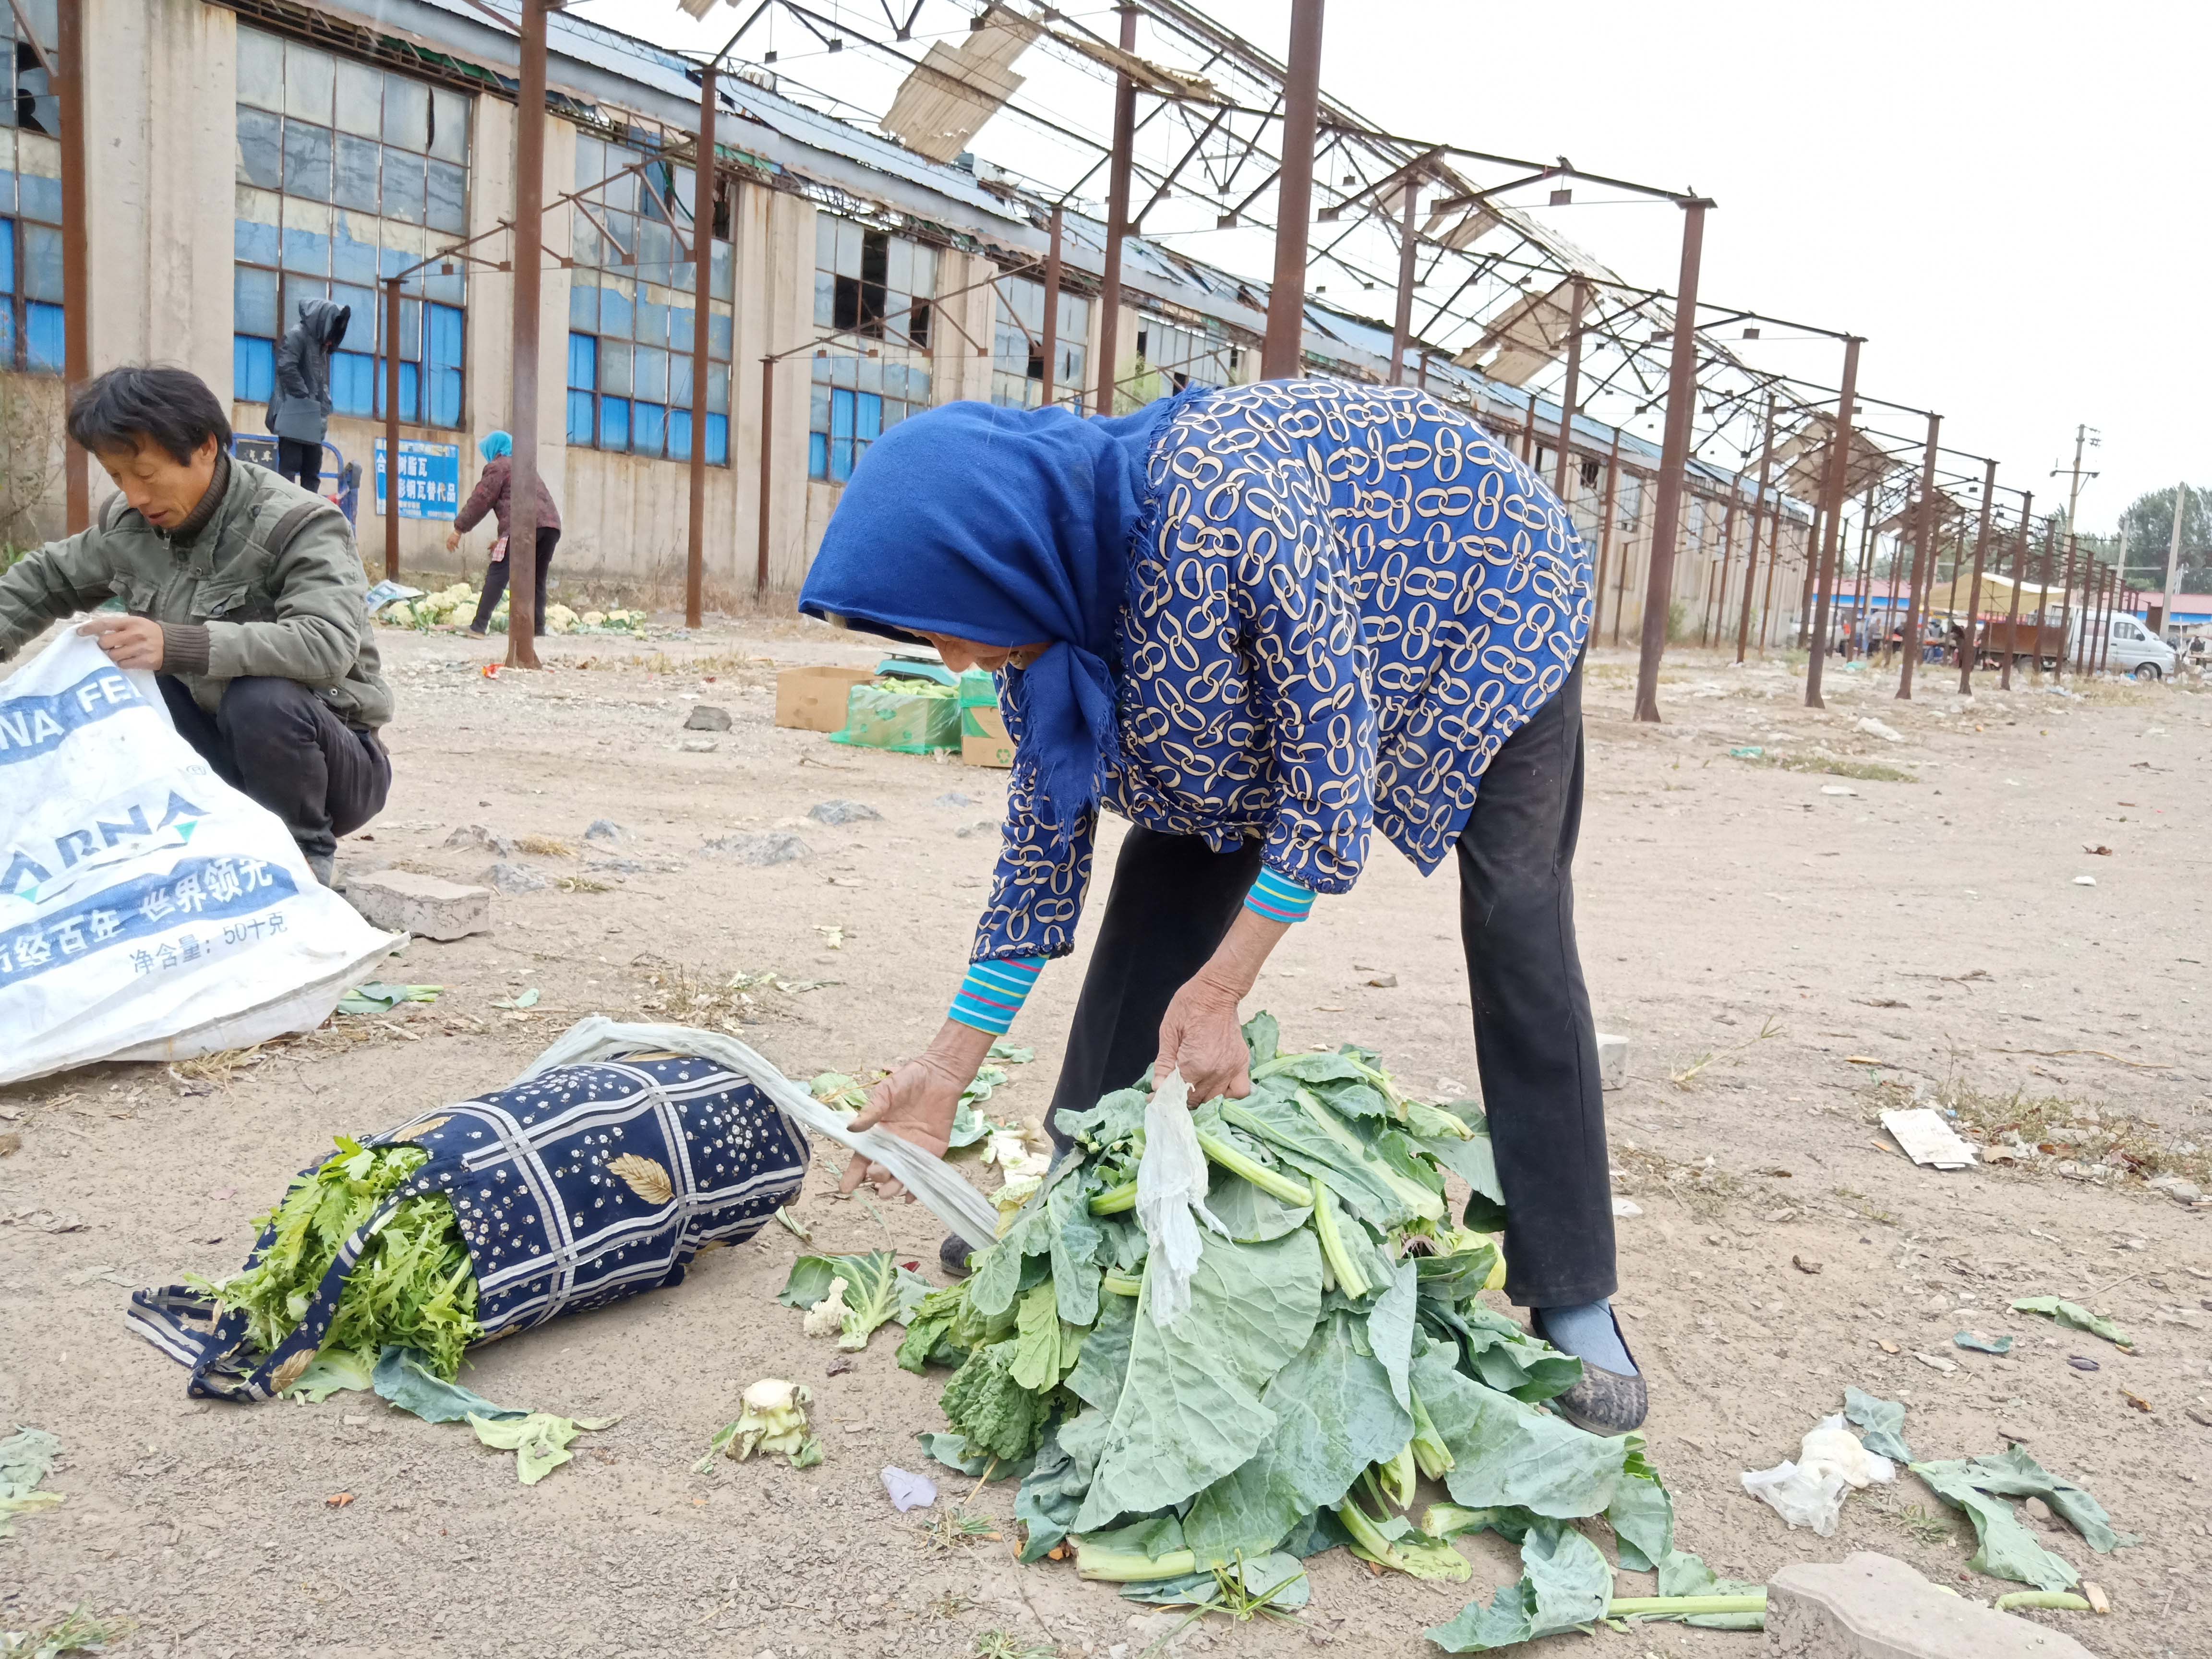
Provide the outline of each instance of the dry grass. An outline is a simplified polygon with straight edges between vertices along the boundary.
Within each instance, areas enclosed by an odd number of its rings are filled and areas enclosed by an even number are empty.
[[[1917,775],[1903,769],[1880,763],[1820,757],[1764,754],[1756,756],[1735,755],[1729,757],[1747,764],[1800,772],[1841,776],[1863,781],[1910,783],[1920,781]]]
[[[1865,1220],[1886,1226],[1898,1225],[1898,1218],[1895,1212],[1881,1206],[1868,1195],[1853,1189],[1838,1187],[1831,1189],[1832,1195],[1852,1212]]]
[[[1909,1088],[1888,1079],[1871,1085],[1869,1121],[1877,1121],[1881,1111],[1926,1104],[1950,1115],[1960,1133],[1987,1148],[2026,1147],[2039,1155],[2012,1159],[2012,1168],[2051,1173],[2062,1160],[2147,1180],[2171,1175],[2212,1187],[2212,1155],[2186,1134],[2173,1136],[2136,1115],[2079,1097],[2032,1095],[2021,1088],[2003,1093],[1984,1091],[1954,1073],[1916,1099]]]
[[[540,856],[573,859],[577,856],[576,849],[571,843],[552,836],[532,834],[517,838],[516,845],[520,850]]]
[[[1712,1220],[1743,1191],[1741,1180],[1732,1172],[1721,1170],[1711,1157],[1695,1163],[1682,1163],[1655,1151],[1623,1141],[1614,1148],[1612,1161],[1619,1173],[1613,1182],[1615,1191],[1626,1196],[1640,1192],[1673,1196],[1701,1219]]]
[[[1688,1090],[1699,1074],[1716,1064],[1730,1063],[1759,1043],[1778,1036],[1783,1031],[1777,1017],[1769,1016],[1758,1033],[1743,1042],[1718,1050],[1707,1052],[1680,1071],[1670,1074],[1669,1080],[1678,1088]]]

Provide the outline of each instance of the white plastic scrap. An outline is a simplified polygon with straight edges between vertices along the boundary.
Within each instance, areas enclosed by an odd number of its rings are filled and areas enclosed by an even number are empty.
[[[915,1508],[926,1508],[934,1504],[939,1495],[936,1485],[927,1477],[912,1473],[895,1466],[884,1466],[880,1472],[880,1478],[896,1510],[902,1514]]]
[[[1201,1243],[1194,1215],[1224,1238],[1229,1233],[1204,1202],[1209,1182],[1209,1170],[1191,1121],[1188,1085],[1176,1071],[1155,1087],[1146,1113],[1146,1146],[1138,1172],[1137,1212],[1149,1244],[1148,1299],[1153,1323],[1164,1329],[1190,1305],[1189,1285],[1200,1258]]]
[[[1964,1139],[1932,1109],[1922,1107],[1904,1110],[1885,1110],[1880,1114],[1881,1121],[1916,1164],[1946,1170],[1963,1169],[1976,1162],[1975,1145]]]
[[[1868,1450],[1838,1413],[1823,1419],[1804,1436],[1798,1461],[1784,1461],[1770,1470],[1744,1472],[1740,1478],[1746,1491],[1773,1508],[1790,1527],[1808,1526],[1822,1538],[1836,1534],[1843,1499],[1850,1490],[1893,1480],[1896,1467],[1887,1459]]]
[[[1857,730],[1893,743],[1905,741],[1904,735],[1878,719],[1865,716],[1856,722]]]

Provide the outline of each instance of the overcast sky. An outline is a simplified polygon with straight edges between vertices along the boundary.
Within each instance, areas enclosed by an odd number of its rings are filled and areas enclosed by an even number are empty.
[[[2062,502],[2077,422],[2102,431],[2080,505],[2082,527],[2105,531],[2135,495],[2185,478],[2212,485],[2201,391],[2212,373],[2212,330],[2187,312],[2206,289],[2207,125],[2201,76],[2212,51],[2212,6],[2136,0],[2070,8],[2030,0],[1859,0],[1849,7],[1779,7],[1743,0],[1583,0],[1572,9],[1427,0],[1334,0],[1325,34],[1322,81],[1332,94],[1398,132],[1542,159],[1563,154],[1590,171],[1704,192],[1719,204],[1708,220],[1702,293],[1707,299],[1863,335],[1863,391],[1943,414],[1946,446],[1999,459],[1999,483],[2035,489],[2039,510]],[[1633,282],[1672,289],[1676,278],[1680,212],[1663,206],[1593,206],[1559,216],[1559,227]],[[726,37],[733,15],[722,8],[696,27],[667,0],[593,0],[585,15],[675,45]],[[1280,55],[1285,51],[1288,0],[1197,0],[1205,10]],[[975,145],[1018,166],[1020,136],[1002,118]],[[1839,348],[1807,343],[1802,374],[1833,385]],[[2169,291],[2185,314],[2159,323]]]

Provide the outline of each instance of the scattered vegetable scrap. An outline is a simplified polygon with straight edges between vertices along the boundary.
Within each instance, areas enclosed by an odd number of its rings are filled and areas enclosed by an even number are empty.
[[[2087,1331],[2125,1349],[2133,1346],[2132,1339],[2112,1321],[2094,1315],[2080,1304],[2052,1295],[2016,1299],[2010,1304],[2011,1310],[2051,1316],[2061,1326]]]
[[[823,1461],[821,1442],[810,1433],[806,1409],[811,1402],[811,1392],[804,1385],[777,1378],[763,1378],[742,1391],[740,1417],[714,1434],[707,1455],[694,1466],[694,1474],[708,1473],[718,1454],[744,1462],[758,1451],[786,1456],[793,1468],[809,1468]]]

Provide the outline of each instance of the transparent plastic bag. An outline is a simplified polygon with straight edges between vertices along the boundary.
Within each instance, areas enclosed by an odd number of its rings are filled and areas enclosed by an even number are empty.
[[[1895,1466],[1887,1458],[1868,1450],[1838,1414],[1823,1419],[1804,1436],[1797,1461],[1785,1461],[1771,1469],[1741,1474],[1743,1489],[1774,1509],[1790,1527],[1808,1526],[1820,1537],[1832,1536],[1837,1532],[1843,1500],[1850,1490],[1894,1480]]]
[[[1138,1172],[1137,1212],[1149,1244],[1148,1299],[1152,1322],[1163,1328],[1171,1326],[1190,1304],[1190,1282],[1200,1256],[1201,1243],[1195,1221],[1201,1220],[1224,1238],[1228,1231],[1205,1205],[1210,1171],[1190,1116],[1188,1085],[1176,1071],[1155,1087],[1146,1114],[1146,1146]]]

